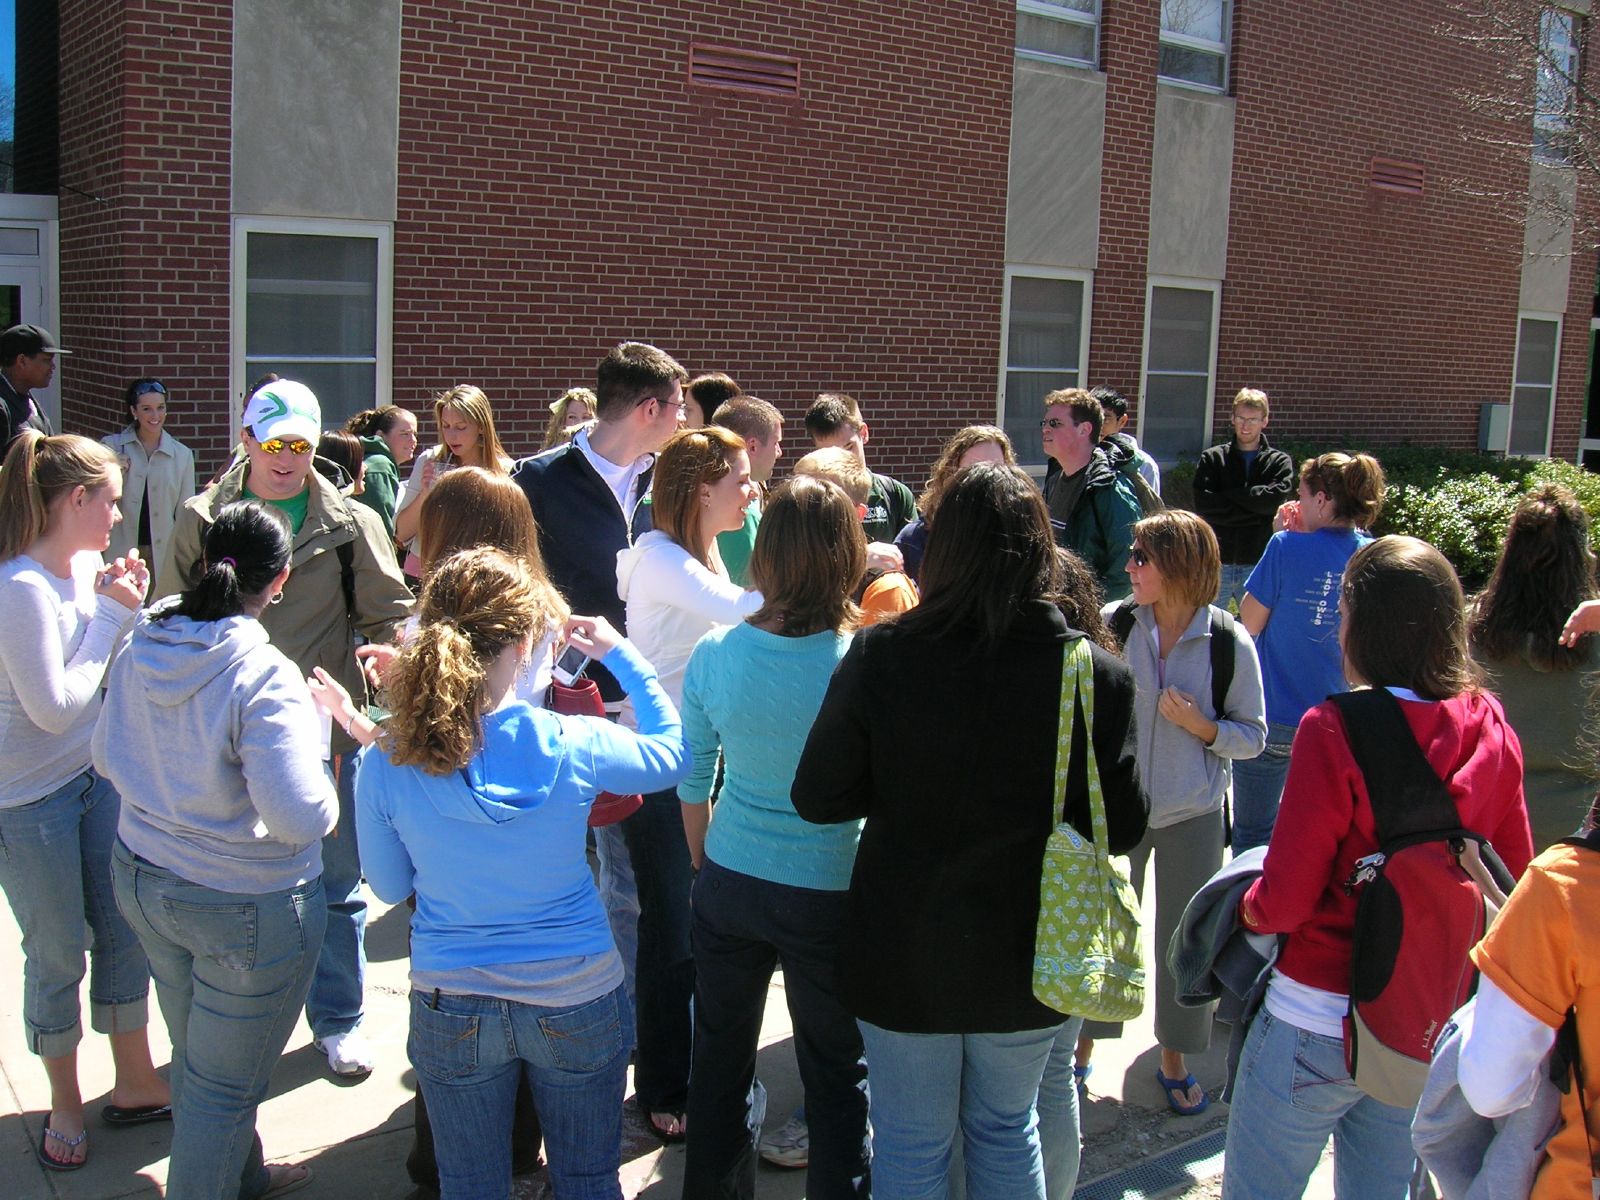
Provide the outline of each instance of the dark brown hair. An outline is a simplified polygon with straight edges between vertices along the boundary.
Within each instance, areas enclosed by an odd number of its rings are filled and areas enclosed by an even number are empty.
[[[641,342],[623,342],[613,347],[601,361],[597,369],[596,396],[596,416],[605,422],[619,419],[647,398],[664,399],[674,382],[682,383],[688,380],[688,373],[672,357],[656,347]]]
[[[1596,596],[1595,561],[1589,546],[1589,519],[1573,493],[1560,485],[1546,484],[1522,498],[1510,521],[1498,562],[1485,589],[1472,602],[1467,633],[1477,648],[1489,659],[1506,659],[1525,650],[1539,666],[1561,670],[1573,669],[1588,660],[1589,646],[1562,647],[1557,640],[1567,617],[1578,604]]]
[[[1366,544],[1353,555],[1344,570],[1342,596],[1342,637],[1347,674],[1373,687],[1403,687],[1426,699],[1442,700],[1480,686],[1480,675],[1467,653],[1465,608],[1461,587],[1453,567],[1440,551],[1422,540],[1407,536],[1389,535]]]
[[[1059,546],[1056,551],[1060,577],[1056,595],[1049,597],[1061,611],[1069,626],[1084,633],[1091,642],[1114,654],[1121,655],[1122,648],[1115,635],[1105,623],[1101,613],[1104,602],[1104,595],[1097,576],[1078,555]]]
[[[814,476],[793,476],[773,491],[763,511],[748,569],[751,582],[762,594],[764,604],[747,619],[754,624],[780,624],[783,635],[798,637],[825,631],[854,628],[859,622],[860,612],[850,598],[866,571],[866,541],[857,509],[837,484]]]
[[[921,605],[900,617],[898,622],[939,636],[958,632],[982,642],[997,641],[1009,628],[1021,602],[1033,599],[1052,599],[1061,593],[1060,567],[1044,501],[1034,481],[1022,469],[1008,464],[977,463],[960,473],[941,501],[938,521],[930,530],[920,575]]]

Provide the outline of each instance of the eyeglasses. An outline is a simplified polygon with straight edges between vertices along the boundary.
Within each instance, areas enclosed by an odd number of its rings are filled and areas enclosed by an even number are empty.
[[[311,453],[314,448],[313,444],[308,440],[299,438],[287,441],[281,438],[271,438],[259,443],[261,450],[270,455],[276,456],[280,454],[286,449],[291,453],[298,456]]]
[[[1070,422],[1059,418],[1047,418],[1040,421],[1040,426],[1041,430],[1046,429],[1054,430],[1066,427]]]
[[[1152,560],[1145,550],[1137,545],[1131,548],[1129,557],[1131,562],[1137,567],[1143,568],[1149,566]]]
[[[139,383],[135,386],[133,394],[135,398],[154,393],[154,394],[167,395],[167,390],[161,382],[152,380]]]
[[[1233,417],[1233,423],[1237,425],[1259,425],[1264,423],[1266,418],[1261,415],[1247,416],[1235,413]]]

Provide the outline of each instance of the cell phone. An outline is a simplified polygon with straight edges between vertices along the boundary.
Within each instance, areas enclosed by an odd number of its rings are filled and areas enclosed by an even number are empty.
[[[568,645],[558,659],[553,670],[554,679],[566,686],[572,686],[582,675],[591,660],[581,649],[574,645]]]

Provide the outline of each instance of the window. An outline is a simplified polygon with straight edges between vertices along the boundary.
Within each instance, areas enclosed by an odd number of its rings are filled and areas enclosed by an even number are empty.
[[[1031,268],[1025,273],[1008,271],[1005,311],[1005,357],[1003,373],[1002,422],[1022,465],[1041,466],[1045,461],[1038,423],[1044,414],[1043,396],[1057,389],[1083,386],[1088,337],[1089,275],[1082,273]]]
[[[1027,58],[1092,66],[1097,65],[1097,45],[1099,0],[1017,0],[1016,33],[1017,54]]]
[[[1228,45],[1231,22],[1231,5],[1229,0],[1161,0],[1160,54],[1158,72],[1161,79],[1220,92],[1227,88]]]
[[[1558,366],[1561,318],[1522,316],[1519,322],[1507,453],[1514,455],[1544,456],[1548,455],[1553,417],[1555,385]]]
[[[1576,15],[1568,12],[1547,8],[1541,12],[1536,72],[1534,130],[1534,155],[1543,162],[1566,163],[1571,159],[1571,128],[1579,66],[1579,47]]]
[[[235,231],[234,394],[240,398],[253,381],[270,371],[304,382],[318,395],[326,427],[337,427],[357,412],[388,400],[390,377],[390,232],[388,226],[342,221],[278,221],[240,220]]]
[[[1163,463],[1197,455],[1205,446],[1211,427],[1216,347],[1216,313],[1220,284],[1151,282],[1147,305],[1145,375],[1139,412],[1139,440],[1146,451]]]

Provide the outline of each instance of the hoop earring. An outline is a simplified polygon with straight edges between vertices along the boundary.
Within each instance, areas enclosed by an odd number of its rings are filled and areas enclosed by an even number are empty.
[[[281,590],[274,594],[269,601],[269,604],[275,605],[281,603],[283,599],[283,593]]]

